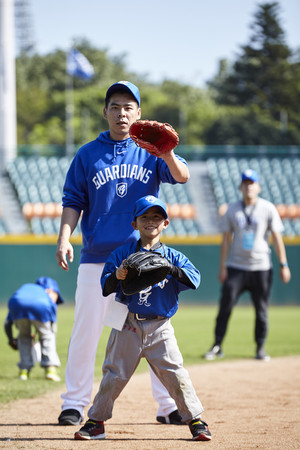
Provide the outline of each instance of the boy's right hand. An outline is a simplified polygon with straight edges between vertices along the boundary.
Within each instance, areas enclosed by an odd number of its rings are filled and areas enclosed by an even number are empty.
[[[126,279],[128,272],[128,270],[123,267],[123,264],[125,260],[123,260],[122,263],[116,271],[116,277],[118,280],[122,280]]]

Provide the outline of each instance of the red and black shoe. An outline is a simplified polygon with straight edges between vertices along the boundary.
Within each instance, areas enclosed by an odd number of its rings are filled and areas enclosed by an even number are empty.
[[[191,432],[193,436],[192,440],[197,441],[208,441],[212,439],[207,423],[203,421],[200,419],[195,419],[189,423],[189,427]]]
[[[85,424],[79,431],[75,433],[74,438],[76,440],[88,440],[105,439],[105,434],[104,425],[103,421],[94,421],[90,419],[85,423]]]

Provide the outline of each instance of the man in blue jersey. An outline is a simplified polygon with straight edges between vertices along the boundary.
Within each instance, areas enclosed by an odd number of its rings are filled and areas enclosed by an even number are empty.
[[[114,402],[129,381],[141,359],[145,357],[155,373],[164,384],[177,403],[182,420],[189,425],[194,440],[201,441],[211,440],[211,434],[206,423],[201,418],[203,407],[195,392],[188,372],[184,369],[182,356],[178,347],[170,319],[178,310],[178,294],[187,289],[196,289],[200,283],[200,273],[184,254],[160,243],[160,234],[169,224],[166,206],[161,200],[151,195],[147,195],[136,202],[133,214],[132,227],[140,232],[139,242],[130,242],[113,251],[105,265],[101,279],[104,296],[116,292],[116,298],[128,304],[128,313],[124,326],[120,331],[113,329],[109,337],[103,369],[103,376],[99,390],[88,413],[89,419],[74,437],[79,440],[105,439],[104,422],[112,417]],[[123,266],[123,261],[130,255],[136,252],[147,252],[155,251],[167,259],[170,265],[170,273],[164,280],[133,295],[124,296],[121,289],[120,281],[126,279],[128,272]]]
[[[8,302],[8,307],[9,311],[4,325],[6,334],[9,340],[9,345],[13,348],[19,350],[20,360],[18,364],[19,368],[19,378],[24,381],[28,379],[30,371],[33,367],[35,362],[33,358],[32,349],[33,344],[32,333],[36,332],[38,336],[41,348],[41,365],[45,370],[45,378],[52,381],[61,381],[56,368],[60,366],[60,361],[56,351],[56,319],[57,305],[63,303],[57,282],[51,278],[47,277],[39,277],[35,283],[27,283],[21,286],[11,297]],[[14,340],[12,331],[13,323],[19,331],[18,340]]]
[[[113,296],[103,297],[99,282],[105,262],[113,250],[126,242],[136,242],[139,234],[131,226],[132,208],[138,198],[150,194],[158,196],[160,183],[164,182],[172,184],[188,182],[189,174],[186,162],[172,151],[159,158],[136,146],[129,135],[129,129],[132,123],[141,118],[140,98],[139,89],[133,84],[127,81],[121,81],[114,84],[107,90],[103,112],[104,116],[108,122],[109,130],[101,133],[96,139],[80,148],[73,160],[66,177],[63,199],[63,210],[56,254],[58,264],[65,270],[69,269],[68,261],[73,262],[73,248],[69,240],[82,212],[81,226],[83,239],[75,299],[75,317],[71,336],[65,377],[67,392],[62,395],[63,403],[59,421],[59,425],[78,425],[82,421],[84,409],[90,402],[93,384],[96,351],[109,304]],[[174,401],[154,374],[150,370],[153,394],[159,405],[157,419],[164,423],[182,424]]]

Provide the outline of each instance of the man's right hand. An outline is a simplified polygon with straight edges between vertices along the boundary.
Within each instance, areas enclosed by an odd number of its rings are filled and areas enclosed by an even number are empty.
[[[221,283],[223,284],[226,279],[228,275],[227,273],[227,269],[226,266],[220,268],[218,278],[220,282]]]
[[[70,263],[72,263],[74,258],[74,252],[73,247],[69,241],[66,241],[62,242],[58,242],[56,254],[57,263],[63,270],[67,271],[69,270],[69,266],[67,258],[68,258]]]

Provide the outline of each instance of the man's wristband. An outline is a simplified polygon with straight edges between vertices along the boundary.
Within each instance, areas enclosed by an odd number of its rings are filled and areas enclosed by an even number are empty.
[[[288,267],[288,263],[286,262],[284,263],[280,263],[280,268],[283,268]]]

